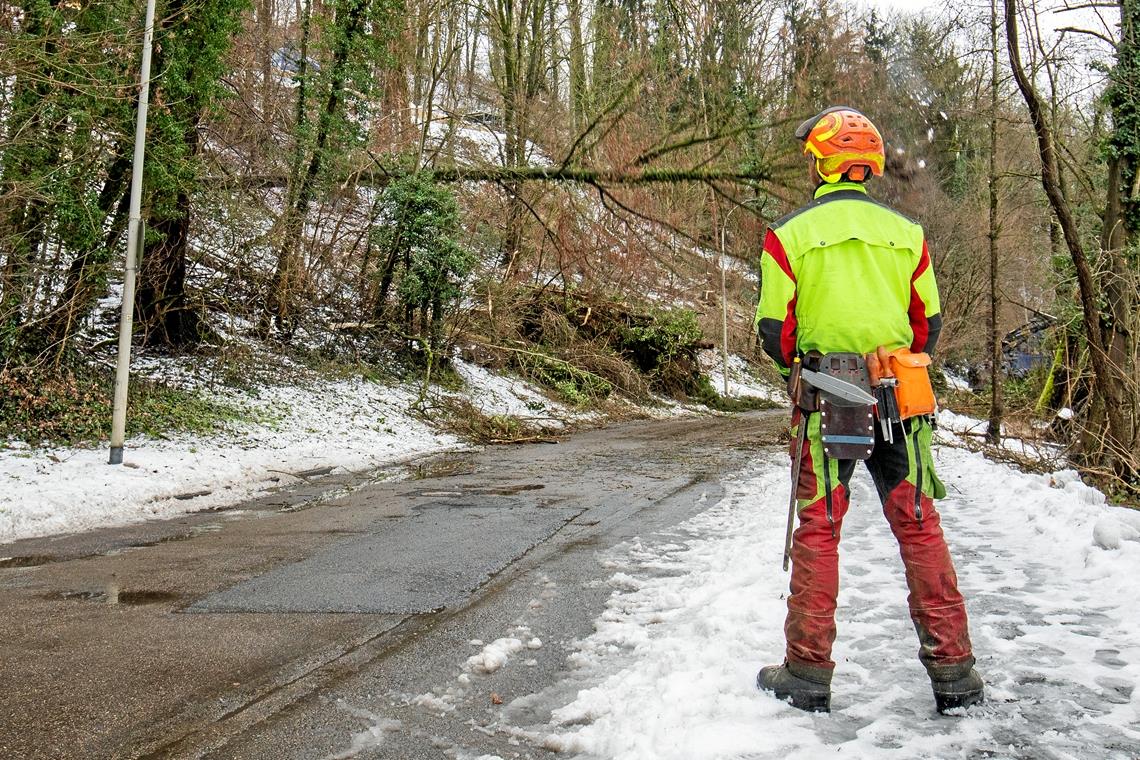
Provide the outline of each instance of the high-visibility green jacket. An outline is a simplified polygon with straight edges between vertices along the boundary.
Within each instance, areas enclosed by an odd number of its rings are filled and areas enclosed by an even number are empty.
[[[761,261],[761,292],[755,323],[764,349],[785,373],[798,351],[871,353],[880,345],[892,350],[906,346],[913,351],[932,352],[941,328],[940,303],[922,226],[868,196],[861,182],[842,182],[819,186],[812,201],[769,226]]]

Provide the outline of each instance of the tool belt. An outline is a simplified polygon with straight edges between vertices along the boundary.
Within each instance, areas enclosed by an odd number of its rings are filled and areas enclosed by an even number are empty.
[[[825,456],[835,459],[861,460],[870,457],[874,446],[874,404],[856,405],[834,403],[826,393],[822,393],[799,377],[799,363],[796,363],[789,381],[789,390],[795,403],[806,412],[819,412],[821,436]],[[866,361],[862,355],[854,353],[837,353],[824,355],[810,351],[802,360],[804,367],[852,384],[865,391],[870,391],[870,378]]]
[[[885,442],[894,442],[895,426],[912,417],[933,414],[936,410],[936,402],[928,371],[931,360],[926,353],[912,353],[907,347],[888,352],[885,347],[881,347],[866,356],[852,353],[821,354],[813,351],[795,360],[788,382],[788,390],[795,404],[806,413],[819,412],[824,455],[837,459],[866,459],[872,454],[875,442],[874,424],[877,416]],[[839,402],[816,389],[800,375],[802,367],[841,380],[873,394],[877,403],[864,405]]]

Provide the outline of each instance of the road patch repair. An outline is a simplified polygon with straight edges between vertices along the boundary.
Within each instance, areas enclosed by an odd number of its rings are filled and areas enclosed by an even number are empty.
[[[566,523],[581,513],[581,509],[545,508],[523,503],[505,506],[503,496],[473,494],[420,504],[413,515],[386,520],[383,529],[342,540],[299,562],[284,566],[205,598],[187,608],[187,612],[364,613],[417,614],[433,612],[460,603],[496,573],[559,530]]]

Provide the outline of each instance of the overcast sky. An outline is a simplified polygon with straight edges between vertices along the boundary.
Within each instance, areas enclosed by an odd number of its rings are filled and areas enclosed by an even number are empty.
[[[1099,16],[1096,9],[1085,8],[1080,10],[1067,12],[1055,12],[1067,5],[1082,5],[1086,4],[1075,0],[1038,0],[1039,18],[1043,30],[1050,30],[1060,27],[1071,26],[1090,29],[1103,33],[1115,34],[1114,26],[1120,16],[1115,9],[1101,9]],[[885,10],[912,11],[927,10],[940,11],[948,5],[945,1],[931,0],[856,0],[861,5]],[[956,8],[977,8],[980,13],[989,9],[990,4],[988,0],[957,0],[954,4]],[[999,0],[999,13],[1002,13],[1002,2]]]

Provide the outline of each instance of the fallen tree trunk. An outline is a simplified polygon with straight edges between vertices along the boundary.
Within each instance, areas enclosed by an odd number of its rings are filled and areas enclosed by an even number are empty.
[[[687,182],[753,184],[773,180],[774,173],[770,168],[743,170],[735,169],[713,170],[689,169],[642,169],[638,170],[596,169],[568,166],[526,166],[522,167],[456,167],[437,169],[430,172],[435,182],[489,182],[504,183],[525,181],[576,182],[591,185],[639,185]],[[251,175],[240,177],[213,178],[212,182],[235,184],[247,189],[270,189],[287,186],[288,178],[284,175]],[[370,187],[383,187],[407,175],[403,173],[370,170],[354,174],[339,181],[343,185],[353,184]]]

